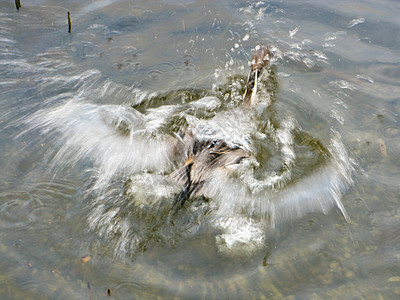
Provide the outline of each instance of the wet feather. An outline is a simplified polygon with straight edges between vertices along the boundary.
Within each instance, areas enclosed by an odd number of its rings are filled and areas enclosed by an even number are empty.
[[[175,200],[171,208],[174,214],[181,208],[188,199],[202,196],[208,198],[212,197],[212,191],[207,189],[207,183],[212,179],[215,172],[228,167],[240,164],[242,160],[251,157],[252,153],[248,150],[243,148],[239,145],[232,147],[222,140],[201,140],[197,139],[189,128],[185,128],[181,133],[175,135],[173,144],[170,155],[171,159],[178,162],[181,166],[170,175],[173,180],[183,187],[181,191]],[[269,64],[270,52],[266,46],[257,47],[254,53],[243,99],[243,106],[251,108],[256,103],[257,83],[262,73]]]

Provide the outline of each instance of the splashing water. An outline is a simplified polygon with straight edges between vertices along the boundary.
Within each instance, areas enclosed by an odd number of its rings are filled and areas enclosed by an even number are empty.
[[[234,79],[210,97],[188,97],[189,92],[182,91],[177,95],[171,94],[167,105],[162,100],[167,96],[160,94],[138,93],[132,104],[159,103],[153,107],[144,109],[120,105],[96,105],[77,97],[56,106],[42,109],[24,121],[29,126],[25,134],[38,129],[53,142],[56,150],[51,157],[52,169],[56,170],[63,165],[77,165],[84,161],[91,161],[84,166],[92,171],[94,183],[89,192],[95,195],[87,219],[90,229],[113,245],[116,256],[131,255],[141,251],[150,240],[161,240],[169,244],[182,237],[196,235],[206,223],[217,231],[216,240],[219,251],[223,253],[249,253],[263,246],[265,241],[265,229],[278,223],[299,218],[310,212],[326,213],[336,206],[347,220],[348,216],[340,199],[343,192],[352,184],[353,162],[349,159],[338,133],[332,132],[329,144],[326,148],[318,141],[299,129],[296,121],[290,114],[276,120],[272,107],[274,99],[268,88],[268,77],[259,86],[258,103],[253,112],[231,104],[232,91],[228,89],[235,85],[239,91],[244,78]],[[181,188],[168,176],[177,167],[169,158],[170,144],[173,133],[182,123],[190,127],[199,140],[223,140],[232,147],[238,145],[255,155],[242,161],[240,165],[215,171],[208,183],[209,202],[198,199],[186,204],[185,209],[172,221],[167,212]]]
[[[151,117],[144,116],[132,108],[113,105],[96,105],[88,103],[79,103],[71,101],[56,108],[37,112],[34,116],[27,120],[33,127],[41,128],[44,134],[52,137],[58,144],[59,148],[53,159],[53,167],[66,162],[76,164],[87,157],[92,160],[98,177],[96,183],[96,188],[104,189],[115,176],[150,171],[160,171],[168,169],[169,165],[166,154],[166,142],[162,137],[151,138],[151,131],[146,126],[146,122],[151,124]]]

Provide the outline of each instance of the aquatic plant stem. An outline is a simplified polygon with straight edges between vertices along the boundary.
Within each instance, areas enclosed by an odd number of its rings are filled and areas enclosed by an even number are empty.
[[[18,11],[21,7],[22,7],[20,1],[21,0],[15,0],[15,4]]]
[[[68,22],[68,32],[71,33],[71,28],[72,24],[71,23],[70,13],[68,10],[67,14]],[[15,0],[18,1],[20,0]]]

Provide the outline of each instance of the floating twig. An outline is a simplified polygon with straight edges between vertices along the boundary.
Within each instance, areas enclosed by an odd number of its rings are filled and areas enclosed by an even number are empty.
[[[71,33],[71,22],[70,13],[68,10],[67,14],[68,22],[68,32]],[[20,0],[15,0],[18,1]]]
[[[15,0],[15,4],[18,11],[21,7],[22,7],[20,1],[21,0]]]

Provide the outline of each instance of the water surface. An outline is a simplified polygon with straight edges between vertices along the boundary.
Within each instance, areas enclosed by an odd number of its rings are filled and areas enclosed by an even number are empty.
[[[398,298],[400,293],[399,168],[400,114],[399,6],[395,1],[320,2],[296,1],[91,1],[30,1],[17,11],[12,3],[1,2],[0,23],[0,167],[0,277],[2,298],[75,299],[132,298],[178,297],[183,298],[286,298],[292,299],[329,298]],[[168,210],[181,189],[168,176],[176,167],[166,155],[171,137],[181,129],[189,126],[199,138],[222,139],[248,148],[255,154],[236,169],[216,174],[209,187],[211,198],[190,200],[172,219]],[[262,80],[256,109],[249,113],[242,110],[241,102],[250,59],[255,45],[269,44],[273,55],[269,71]],[[72,12],[72,33],[68,33],[66,11]]]

